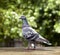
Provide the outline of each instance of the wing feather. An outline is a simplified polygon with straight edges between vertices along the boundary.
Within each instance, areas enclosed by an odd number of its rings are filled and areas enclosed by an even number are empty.
[[[24,27],[22,30],[22,32],[25,38],[29,39],[29,38],[33,39],[37,37],[39,37],[35,35],[38,34],[33,28],[29,27]]]

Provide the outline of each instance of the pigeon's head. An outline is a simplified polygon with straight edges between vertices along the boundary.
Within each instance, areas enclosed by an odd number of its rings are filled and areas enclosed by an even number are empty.
[[[26,20],[26,17],[25,16],[21,16],[20,19],[25,20]]]

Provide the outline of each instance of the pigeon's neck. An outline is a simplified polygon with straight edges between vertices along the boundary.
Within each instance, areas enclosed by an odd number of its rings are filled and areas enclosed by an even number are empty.
[[[25,26],[29,26],[28,22],[26,21],[28,20],[23,20],[23,28]]]

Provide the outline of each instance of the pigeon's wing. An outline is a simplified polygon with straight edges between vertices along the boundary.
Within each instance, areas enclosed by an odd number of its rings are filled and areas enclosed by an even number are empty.
[[[22,30],[23,36],[27,39],[32,40],[37,38],[38,36],[37,32],[33,29],[30,27],[24,27]]]

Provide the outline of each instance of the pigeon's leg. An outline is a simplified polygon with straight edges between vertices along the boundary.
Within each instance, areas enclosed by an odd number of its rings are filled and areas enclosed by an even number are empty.
[[[28,49],[32,49],[35,50],[36,48],[36,42],[33,42],[29,41],[28,44]]]
[[[31,45],[32,49],[34,49],[35,51],[36,47],[36,43],[34,41]]]
[[[36,49],[36,42],[34,42],[34,49]]]
[[[29,40],[28,45],[28,49],[32,48],[31,47],[31,42]]]

